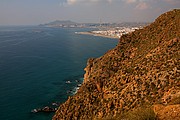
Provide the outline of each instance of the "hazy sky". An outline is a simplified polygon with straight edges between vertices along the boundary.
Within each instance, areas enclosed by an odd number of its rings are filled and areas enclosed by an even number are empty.
[[[175,8],[180,8],[180,0],[0,0],[0,25],[36,25],[41,23],[45,23],[56,20],[71,20],[77,22],[100,22],[100,18],[102,22],[145,22],[149,21],[149,22],[153,21],[156,17],[165,12]]]

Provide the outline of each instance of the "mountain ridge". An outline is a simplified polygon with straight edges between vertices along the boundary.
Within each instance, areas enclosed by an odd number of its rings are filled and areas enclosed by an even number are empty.
[[[57,26],[55,27],[59,26],[63,26],[61,25],[66,26],[73,25],[78,24],[78,23],[68,20],[57,20],[47,23],[39,25],[41,26],[52,26],[50,27]]]
[[[161,119],[163,118],[161,114],[157,112],[157,109],[153,110],[155,108],[156,104],[160,104],[164,106],[180,104],[180,57],[179,59],[180,53],[180,25],[180,9],[175,9],[161,15],[151,24],[141,29],[127,35],[123,35],[120,39],[118,45],[114,49],[110,50],[103,55],[99,58],[90,58],[87,63],[85,70],[84,81],[78,92],[73,96],[68,98],[68,100],[60,106],[53,118],[53,120],[64,119],[108,119],[124,119],[123,115],[127,114],[131,111],[135,111],[143,106],[152,108],[153,112],[152,111],[153,116],[152,119]],[[175,115],[180,117],[180,114]]]

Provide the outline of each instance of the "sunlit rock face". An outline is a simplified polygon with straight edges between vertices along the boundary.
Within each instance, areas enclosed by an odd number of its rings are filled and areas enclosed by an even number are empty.
[[[163,14],[156,19],[153,23],[141,29],[129,34],[125,35],[121,37],[117,46],[113,49],[107,52],[106,54],[99,58],[90,58],[87,63],[87,67],[85,69],[84,81],[82,85],[76,94],[68,99],[65,103],[61,104],[59,108],[54,115],[53,120],[77,120],[83,120],[103,118],[111,118],[118,119],[123,118],[123,115],[138,108],[149,106],[153,110],[156,116],[163,119],[163,111],[157,111],[162,107],[169,105],[176,105],[173,107],[179,106],[180,102],[180,25],[180,10],[176,9]],[[152,105],[157,105],[154,110]],[[160,104],[159,108],[156,107]]]

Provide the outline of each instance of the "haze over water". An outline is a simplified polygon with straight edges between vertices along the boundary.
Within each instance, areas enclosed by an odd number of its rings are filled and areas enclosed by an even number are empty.
[[[75,28],[71,29],[65,28],[52,28],[34,27],[0,27],[0,109],[0,120],[50,120],[53,114],[46,114],[42,113],[34,114],[30,113],[31,109],[42,107],[49,105],[53,102],[64,102],[70,94],[67,94],[67,91],[72,90],[77,86],[76,80],[82,82],[83,80],[84,69],[86,65],[88,58],[93,57],[98,57],[102,55],[110,49],[115,47],[118,41],[119,40],[114,39],[98,37],[86,35],[79,35],[74,32],[87,31],[91,29],[79,29]],[[66,81],[71,81],[71,84],[67,84]]]

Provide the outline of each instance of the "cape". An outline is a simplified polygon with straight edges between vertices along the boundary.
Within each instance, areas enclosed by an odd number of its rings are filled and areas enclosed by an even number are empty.
[[[172,119],[179,120],[180,116],[180,9],[175,9],[159,16],[154,22],[147,26],[130,34],[124,35],[120,38],[118,45],[113,49],[108,51],[102,56],[98,58],[90,58],[87,63],[85,70],[84,80],[82,85],[78,91],[74,96],[69,97],[65,103],[61,104],[53,117],[53,120],[84,120],[113,119],[142,120],[153,119],[168,120]]]

